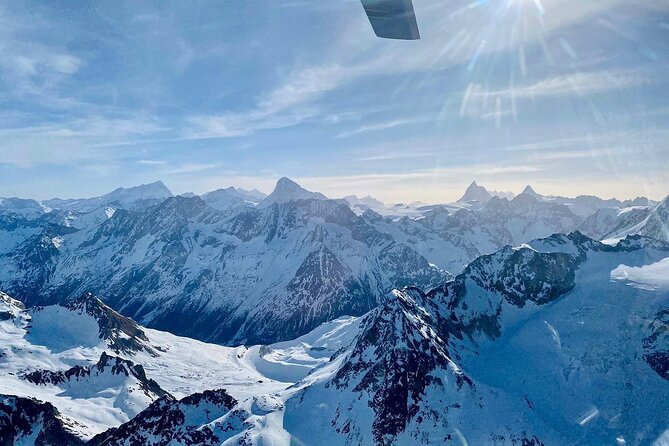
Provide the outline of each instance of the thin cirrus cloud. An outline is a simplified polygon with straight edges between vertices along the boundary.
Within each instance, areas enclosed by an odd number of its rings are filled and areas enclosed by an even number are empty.
[[[10,165],[22,168],[51,165],[74,166],[82,162],[105,162],[122,159],[138,150],[133,148],[120,149],[115,147],[131,139],[135,145],[138,139],[161,132],[165,129],[152,119],[142,116],[137,115],[112,119],[96,116],[74,119],[58,124],[49,124],[27,127],[20,127],[0,129],[0,164]]]
[[[236,137],[248,135],[260,130],[274,129],[293,126],[317,114],[312,104],[325,93],[338,87],[345,77],[345,71],[337,65],[325,65],[302,69],[292,74],[289,78],[272,90],[262,96],[254,108],[242,112],[226,113],[214,115],[194,116],[188,119],[193,126],[185,137],[195,139]]]
[[[480,115],[494,117],[501,113],[505,115],[512,114],[514,110],[494,110],[498,98],[506,100],[525,99],[537,99],[555,97],[574,97],[574,95],[583,96],[637,87],[650,82],[648,76],[641,71],[623,70],[618,71],[578,72],[555,76],[540,80],[534,83],[523,85],[514,85],[501,89],[490,89],[483,85],[473,83],[469,84],[463,95],[460,111],[461,117],[473,111],[485,110]]]
[[[600,72],[578,72],[549,78],[530,85],[516,87],[488,93],[494,96],[501,96],[521,98],[534,98],[571,95],[575,93],[581,96],[634,87],[649,83],[649,79],[643,73],[636,71],[604,71]]]
[[[669,6],[658,0],[631,5],[623,0],[580,1],[562,0],[457,3],[429,0],[415,4],[423,39],[417,42],[398,42],[376,39],[358,1],[332,2],[322,9],[316,3],[298,0],[268,5],[261,11],[251,4],[220,5],[207,13],[190,6],[129,3],[123,7],[93,5],[67,9],[29,0],[22,6],[0,4],[0,163],[18,191],[34,192],[32,179],[51,178],[50,185],[71,182],[59,195],[74,190],[84,166],[100,173],[98,188],[112,189],[119,184],[118,171],[127,172],[125,181],[165,179],[186,190],[241,181],[247,188],[284,175],[309,181],[336,197],[336,187],[353,193],[412,194],[424,200],[444,198],[446,188],[470,182],[475,176],[496,179],[489,187],[503,188],[548,175],[569,179],[573,166],[604,171],[612,165],[642,178],[652,159],[659,166],[667,160],[656,137],[665,115],[658,103],[666,108],[666,58],[646,56],[667,54],[666,29],[660,24],[669,22]],[[622,164],[634,149],[645,155],[639,162]],[[561,182],[550,183],[558,194]],[[307,24],[295,34],[296,23]]]
[[[348,138],[365,133],[382,131],[404,126],[421,123],[429,121],[427,118],[409,118],[405,119],[399,119],[376,123],[377,124],[364,125],[348,131],[342,132],[338,135],[338,138]]]

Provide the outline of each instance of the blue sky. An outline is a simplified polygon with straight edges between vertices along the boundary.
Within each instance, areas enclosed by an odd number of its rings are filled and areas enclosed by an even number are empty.
[[[541,193],[572,195],[583,193],[627,198],[645,194],[657,199],[669,194],[669,4],[664,0],[625,1],[619,0],[413,0],[423,39],[409,42],[376,39],[357,0],[153,1],[0,1],[0,196],[77,197],[101,194],[117,187],[162,180],[175,192],[201,192],[231,185],[270,190],[278,177],[286,176],[332,197],[371,194],[385,201],[451,201],[474,179],[492,189],[518,191],[529,182]]]

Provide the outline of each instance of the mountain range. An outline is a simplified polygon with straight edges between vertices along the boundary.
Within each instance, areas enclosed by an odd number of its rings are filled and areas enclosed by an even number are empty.
[[[508,246],[472,261],[458,274],[430,287],[404,286],[384,295],[378,305],[360,317],[340,317],[324,323],[297,339],[266,345],[223,346],[201,342],[144,327],[115,311],[93,295],[87,293],[57,304],[29,307],[5,294],[0,294],[0,435],[14,444],[75,445],[352,445],[492,444],[501,445],[621,444],[629,445],[660,444],[668,438],[665,421],[669,415],[669,281],[669,243],[637,234],[606,244],[576,232],[532,240],[518,247]]]
[[[373,198],[333,200],[307,190],[287,178],[281,178],[270,195],[230,187],[195,197],[174,196],[161,182],[116,191],[94,199],[37,201],[3,198],[0,210],[0,288],[32,306],[63,302],[89,292],[102,296],[111,307],[147,326],[203,340],[231,345],[278,342],[303,335],[323,323],[341,316],[361,316],[379,305],[391,290],[410,285],[428,289],[461,272],[471,261],[509,245],[517,246],[534,239],[578,230],[597,239],[614,241],[635,233],[669,242],[667,227],[669,207],[666,199],[658,205],[646,199],[624,202],[582,196],[574,199],[541,196],[529,186],[512,200],[495,196],[474,182],[458,203],[419,207],[420,217],[388,217]]]

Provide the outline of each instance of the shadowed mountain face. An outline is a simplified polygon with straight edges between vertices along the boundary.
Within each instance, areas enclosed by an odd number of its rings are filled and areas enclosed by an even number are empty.
[[[541,196],[529,188],[511,200],[494,196],[473,182],[466,195],[473,199],[454,208],[436,206],[425,211],[424,218],[388,219],[368,208],[359,216],[342,200],[329,200],[321,194],[308,191],[286,178],[281,178],[273,192],[257,205],[235,188],[222,189],[201,197],[170,197],[161,183],[120,190],[84,203],[67,200],[68,216],[64,221],[58,210],[35,218],[8,211],[0,213],[0,286],[32,305],[69,301],[89,291],[101,296],[112,307],[146,325],[201,339],[233,344],[264,343],[293,338],[341,315],[361,315],[375,307],[391,289],[409,285],[429,288],[458,273],[476,257],[555,233],[567,233],[579,226],[603,236],[613,232],[642,233],[662,240],[666,227],[665,202],[645,212],[620,212],[636,218],[618,219],[595,218],[586,220],[573,210],[607,204],[595,197],[562,198]],[[128,339],[120,339],[118,348],[141,341],[141,337],[130,334]],[[107,206],[82,213],[82,206]],[[114,197],[115,209],[107,208]]]
[[[118,427],[105,432],[93,438],[88,444],[95,446],[108,446],[132,444],[147,446],[161,446],[171,444],[214,446],[220,444],[223,439],[218,437],[212,429],[207,424],[223,416],[231,410],[238,402],[224,390],[220,389],[191,395],[178,401],[170,396],[166,396],[156,401],[130,421]]]
[[[312,199],[275,203],[263,208],[246,208],[239,212],[225,212],[211,208],[200,198],[172,197],[155,206],[139,210],[117,210],[113,216],[98,226],[62,235],[46,231],[27,239],[0,260],[5,267],[0,275],[0,284],[30,305],[66,301],[87,291],[103,296],[111,306],[147,325],[203,339],[234,343],[269,342],[293,338],[309,331],[321,323],[343,315],[361,315],[376,306],[381,296],[395,287],[413,284],[428,287],[447,279],[447,275],[406,244],[397,242],[390,234],[380,232],[338,201]],[[134,342],[136,335],[119,342]]]
[[[69,432],[58,417],[58,411],[50,404],[28,398],[24,398],[8,395],[0,395],[0,441],[3,446],[8,445],[59,446],[80,446],[85,443]]]
[[[623,439],[628,444],[651,444],[663,435],[669,411],[667,312],[669,289],[663,275],[669,244],[643,236],[630,236],[612,247],[575,232],[532,241],[518,248],[507,247],[473,261],[458,275],[429,290],[411,286],[383,295],[379,305],[351,325],[351,318],[339,318],[296,340],[265,346],[226,347],[209,345],[142,328],[87,294],[69,304],[27,309],[18,301],[0,293],[0,335],[15,347],[3,346],[0,366],[13,373],[0,375],[0,387],[8,381],[18,392],[39,394],[67,414],[67,418],[55,412],[53,429],[72,430],[95,445],[265,445],[270,439],[280,445],[307,444],[311,446],[467,444],[492,444],[500,446],[606,443],[607,439]],[[308,298],[328,283],[311,277],[310,271],[325,270],[335,283],[342,283],[347,269],[325,250],[307,257],[290,289],[294,293],[308,292],[301,299],[308,306],[315,303]],[[215,374],[215,383],[247,380],[243,391],[208,390],[198,387],[200,379]],[[109,354],[115,340],[131,333],[144,348],[120,351],[121,358]],[[25,417],[23,408],[0,404],[0,428],[7,419]],[[88,357],[101,349],[105,351],[91,363],[64,368],[60,360]],[[220,357],[224,360],[196,372],[185,363]],[[100,414],[119,416],[111,420],[85,411],[71,411],[75,402],[85,408],[94,404]],[[185,386],[198,388],[179,400],[165,392]],[[42,432],[41,418],[31,415],[28,432]],[[66,346],[44,336],[47,329]],[[251,370],[266,372],[248,381]],[[80,337],[68,327],[76,320]],[[260,391],[270,381],[271,393]]]
[[[665,399],[669,389],[666,379],[666,318],[661,310],[669,297],[665,291],[644,291],[611,279],[611,271],[619,264],[651,263],[669,255],[669,246],[644,237],[631,238],[612,248],[576,233],[537,240],[520,249],[507,248],[473,262],[453,280],[427,293],[412,287],[397,292],[366,317],[352,349],[333,360],[333,372],[288,401],[284,424],[297,439],[307,439],[327,431],[328,445],[362,444],[377,445],[455,444],[487,444],[506,445],[599,444],[603,438],[635,439],[633,444],[644,444],[662,436],[664,430],[663,417],[646,417],[646,407],[653,407],[656,414],[669,412]]]

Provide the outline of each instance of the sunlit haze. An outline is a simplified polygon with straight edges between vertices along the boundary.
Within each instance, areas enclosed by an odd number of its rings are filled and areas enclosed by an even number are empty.
[[[40,198],[95,196],[119,187],[162,180],[174,193],[202,192],[233,185],[270,192],[279,177],[287,176],[330,197],[368,194],[387,202],[409,201],[442,202],[456,200],[473,179],[490,189],[517,192],[530,183],[539,193],[570,196],[588,194],[625,199],[642,195],[661,200],[669,191],[669,5],[666,1],[576,0],[414,0],[422,38],[415,42],[376,39],[358,1],[269,0],[248,2],[133,2],[0,2],[0,195]]]

